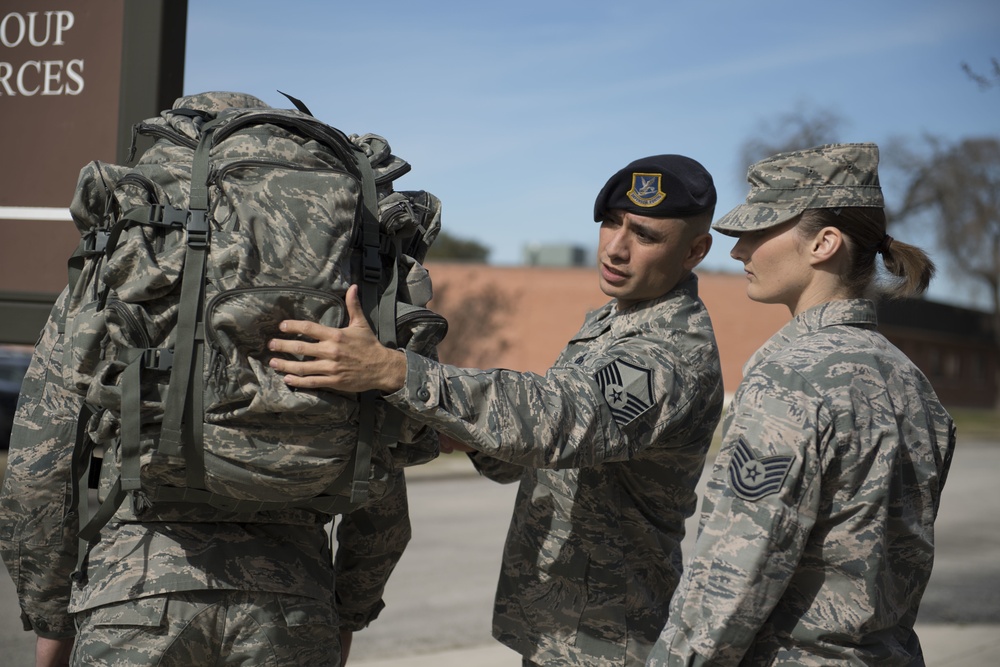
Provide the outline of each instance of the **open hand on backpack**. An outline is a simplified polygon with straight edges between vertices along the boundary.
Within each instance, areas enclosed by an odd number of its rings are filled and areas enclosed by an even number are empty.
[[[308,340],[276,338],[269,341],[269,350],[307,358],[301,362],[273,357],[269,362],[272,369],[285,374],[284,380],[289,386],[312,389],[326,388],[349,392],[359,392],[375,389],[390,393],[404,387],[406,375],[406,358],[403,352],[387,348],[380,343],[368,324],[361,307],[357,285],[352,285],[345,296],[350,323],[345,328],[335,328],[308,321],[287,320],[280,323],[280,331],[290,336],[300,336]]]

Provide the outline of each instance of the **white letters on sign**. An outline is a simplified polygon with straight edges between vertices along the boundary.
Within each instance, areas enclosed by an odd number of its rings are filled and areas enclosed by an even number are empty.
[[[0,62],[0,96],[26,96],[78,95],[84,91],[84,60],[79,58],[58,59],[54,58],[28,58],[18,62],[12,62],[13,58],[4,57]],[[52,47],[65,46],[65,36],[73,27],[75,20],[73,12],[64,10],[40,12],[9,13],[0,18],[0,43],[6,49],[14,49],[18,47],[46,47],[46,56],[52,56]]]

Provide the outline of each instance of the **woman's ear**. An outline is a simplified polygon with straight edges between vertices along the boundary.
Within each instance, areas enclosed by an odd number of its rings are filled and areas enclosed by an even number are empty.
[[[838,229],[831,226],[823,228],[817,232],[811,241],[809,246],[810,256],[813,264],[823,263],[833,259],[844,246],[845,242],[842,232]]]

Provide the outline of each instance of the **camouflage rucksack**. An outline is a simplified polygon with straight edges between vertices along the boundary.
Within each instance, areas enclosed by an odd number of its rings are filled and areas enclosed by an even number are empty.
[[[395,467],[423,462],[436,455],[436,440],[371,393],[360,395],[292,389],[268,366],[267,340],[281,336],[277,326],[284,319],[303,319],[341,327],[348,322],[343,295],[352,283],[358,284],[363,309],[381,342],[431,356],[447,328],[444,319],[424,307],[431,297],[429,277],[420,262],[440,228],[440,201],[426,192],[395,192],[391,183],[410,169],[378,135],[349,136],[313,118],[296,99],[299,110],[275,110],[252,96],[233,93],[205,93],[176,100],[173,108],[136,125],[133,132],[156,140],[132,167],[95,162],[83,168],[70,210],[83,238],[71,262],[64,372],[66,386],[86,396],[74,464],[74,482],[82,488],[95,444],[104,450],[100,484],[106,499],[80,536],[90,541],[117,510],[127,519],[158,520],[190,505],[208,505],[228,515],[303,507],[330,514],[352,509],[383,496]]]

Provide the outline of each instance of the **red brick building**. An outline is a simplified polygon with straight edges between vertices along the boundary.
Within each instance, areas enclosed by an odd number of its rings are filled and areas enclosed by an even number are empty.
[[[453,322],[452,339],[461,338],[460,347],[442,347],[442,360],[459,365],[499,367],[544,373],[569,339],[579,328],[586,312],[608,301],[599,288],[594,267],[500,267],[478,264],[430,263],[429,267],[438,297],[431,305]],[[990,331],[986,313],[926,301],[910,300],[879,305],[880,329],[928,375],[946,406],[989,407],[996,405],[998,350]],[[759,304],[748,300],[744,275],[700,271],[699,292],[710,313],[718,341],[727,396],[732,394],[742,377],[742,366],[752,353],[791,318],[785,306]],[[483,294],[500,305],[492,322],[484,321],[489,313],[476,312],[476,322],[460,315]]]
[[[997,340],[992,331],[992,319],[988,313],[924,300],[885,301],[879,304],[879,329],[926,373],[945,405],[980,408],[996,407],[998,400],[997,378],[999,359]]]

